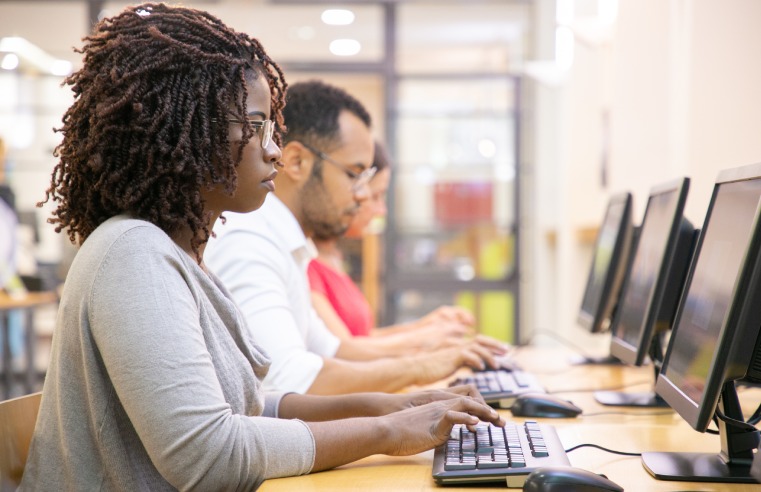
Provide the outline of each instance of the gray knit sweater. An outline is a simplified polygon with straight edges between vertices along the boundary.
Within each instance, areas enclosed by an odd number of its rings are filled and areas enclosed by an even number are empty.
[[[250,338],[236,307],[219,282],[212,279],[160,229],[147,222],[120,216],[106,221],[86,240],[71,267],[63,292],[40,411],[21,490],[245,490],[255,489],[267,478],[307,473],[312,469],[315,447],[312,434],[303,422],[275,418],[281,395],[263,395],[259,384],[269,368],[269,360]]]

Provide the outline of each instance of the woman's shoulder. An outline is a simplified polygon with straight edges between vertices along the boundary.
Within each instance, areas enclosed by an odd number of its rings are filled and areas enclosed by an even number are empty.
[[[179,257],[178,249],[170,237],[160,228],[149,222],[123,215],[119,215],[111,218],[99,225],[88,237],[82,245],[74,260],[87,270],[92,269],[100,270],[106,265],[114,266],[115,264],[134,267],[139,266],[133,263],[145,262],[146,255],[151,256],[155,254],[164,257]]]
[[[105,252],[117,245],[122,248],[128,248],[134,250],[172,247],[174,243],[164,231],[155,225],[147,221],[130,217],[125,215],[118,215],[107,220],[95,229],[83,244],[82,250],[93,249],[97,251]]]

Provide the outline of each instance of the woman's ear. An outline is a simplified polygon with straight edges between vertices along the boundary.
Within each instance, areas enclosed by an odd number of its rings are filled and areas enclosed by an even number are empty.
[[[287,176],[292,181],[298,183],[304,182],[309,178],[314,162],[314,157],[299,141],[290,141],[282,149],[281,163],[283,164],[283,169],[279,171]]]

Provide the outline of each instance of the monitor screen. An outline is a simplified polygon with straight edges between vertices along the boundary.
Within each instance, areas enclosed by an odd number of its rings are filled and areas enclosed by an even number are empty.
[[[709,213],[707,217],[695,262],[686,289],[686,294],[675,324],[676,328],[671,340],[658,389],[667,385],[679,395],[677,409],[696,430],[704,431],[712,416],[720,391],[719,387],[711,388],[711,394],[707,394],[709,375],[724,380],[723,366],[729,361],[715,360],[722,333],[726,336],[736,328],[728,325],[730,310],[756,221],[761,190],[761,179],[752,179],[717,184]],[[674,398],[671,390],[662,396],[667,399]]]
[[[651,191],[639,234],[639,239],[626,283],[623,287],[612,331],[611,354],[625,362],[634,365],[641,365],[649,351],[653,334],[670,329],[692,250],[693,227],[682,217],[689,186],[689,178],[684,178],[658,186]]]
[[[761,231],[759,227],[759,206],[761,198],[761,164],[721,172],[717,180],[675,320],[672,334],[662,369],[656,384],[656,392],[697,431],[705,432],[713,419],[719,428],[721,453],[667,452],[649,452],[642,455],[643,465],[656,478],[674,480],[759,483],[749,472],[761,434],[752,424],[745,421],[734,383],[740,379],[757,380],[761,356],[761,314],[757,300],[761,295]]]
[[[595,243],[592,263],[581,305],[578,320],[583,327],[594,333],[604,331],[608,328],[618,297],[628,261],[629,249],[631,245],[632,229],[631,217],[632,199],[631,194],[627,192],[613,196],[610,200]]]

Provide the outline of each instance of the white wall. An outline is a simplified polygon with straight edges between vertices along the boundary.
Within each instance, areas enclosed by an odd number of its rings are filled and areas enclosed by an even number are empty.
[[[544,100],[555,97],[557,105],[537,113],[537,126],[554,127],[559,117],[562,122],[556,142],[537,140],[533,145],[551,158],[548,146],[557,150],[557,161],[537,159],[537,176],[556,170],[562,188],[556,191],[557,206],[550,214],[533,217],[540,224],[557,224],[558,241],[554,250],[539,242],[534,248],[548,253],[535,261],[559,265],[555,271],[535,279],[533,311],[543,313],[532,328],[551,328],[582,345],[605,349],[606,337],[588,337],[574,325],[590,259],[590,245],[579,243],[575,235],[579,227],[599,225],[609,195],[628,189],[635,195],[635,220],[641,220],[650,187],[685,174],[692,179],[685,214],[700,228],[717,173],[722,169],[761,162],[761,56],[757,53],[761,42],[761,3],[756,0],[619,0],[618,16],[608,42],[599,45],[576,41],[574,64],[562,86],[545,90]],[[600,155],[603,146],[602,113],[608,107],[610,122],[610,166],[607,187],[600,184]],[[552,310],[537,293],[549,291],[559,293]],[[535,188],[536,193],[547,192],[547,185]],[[537,241],[547,241],[540,234]]]

